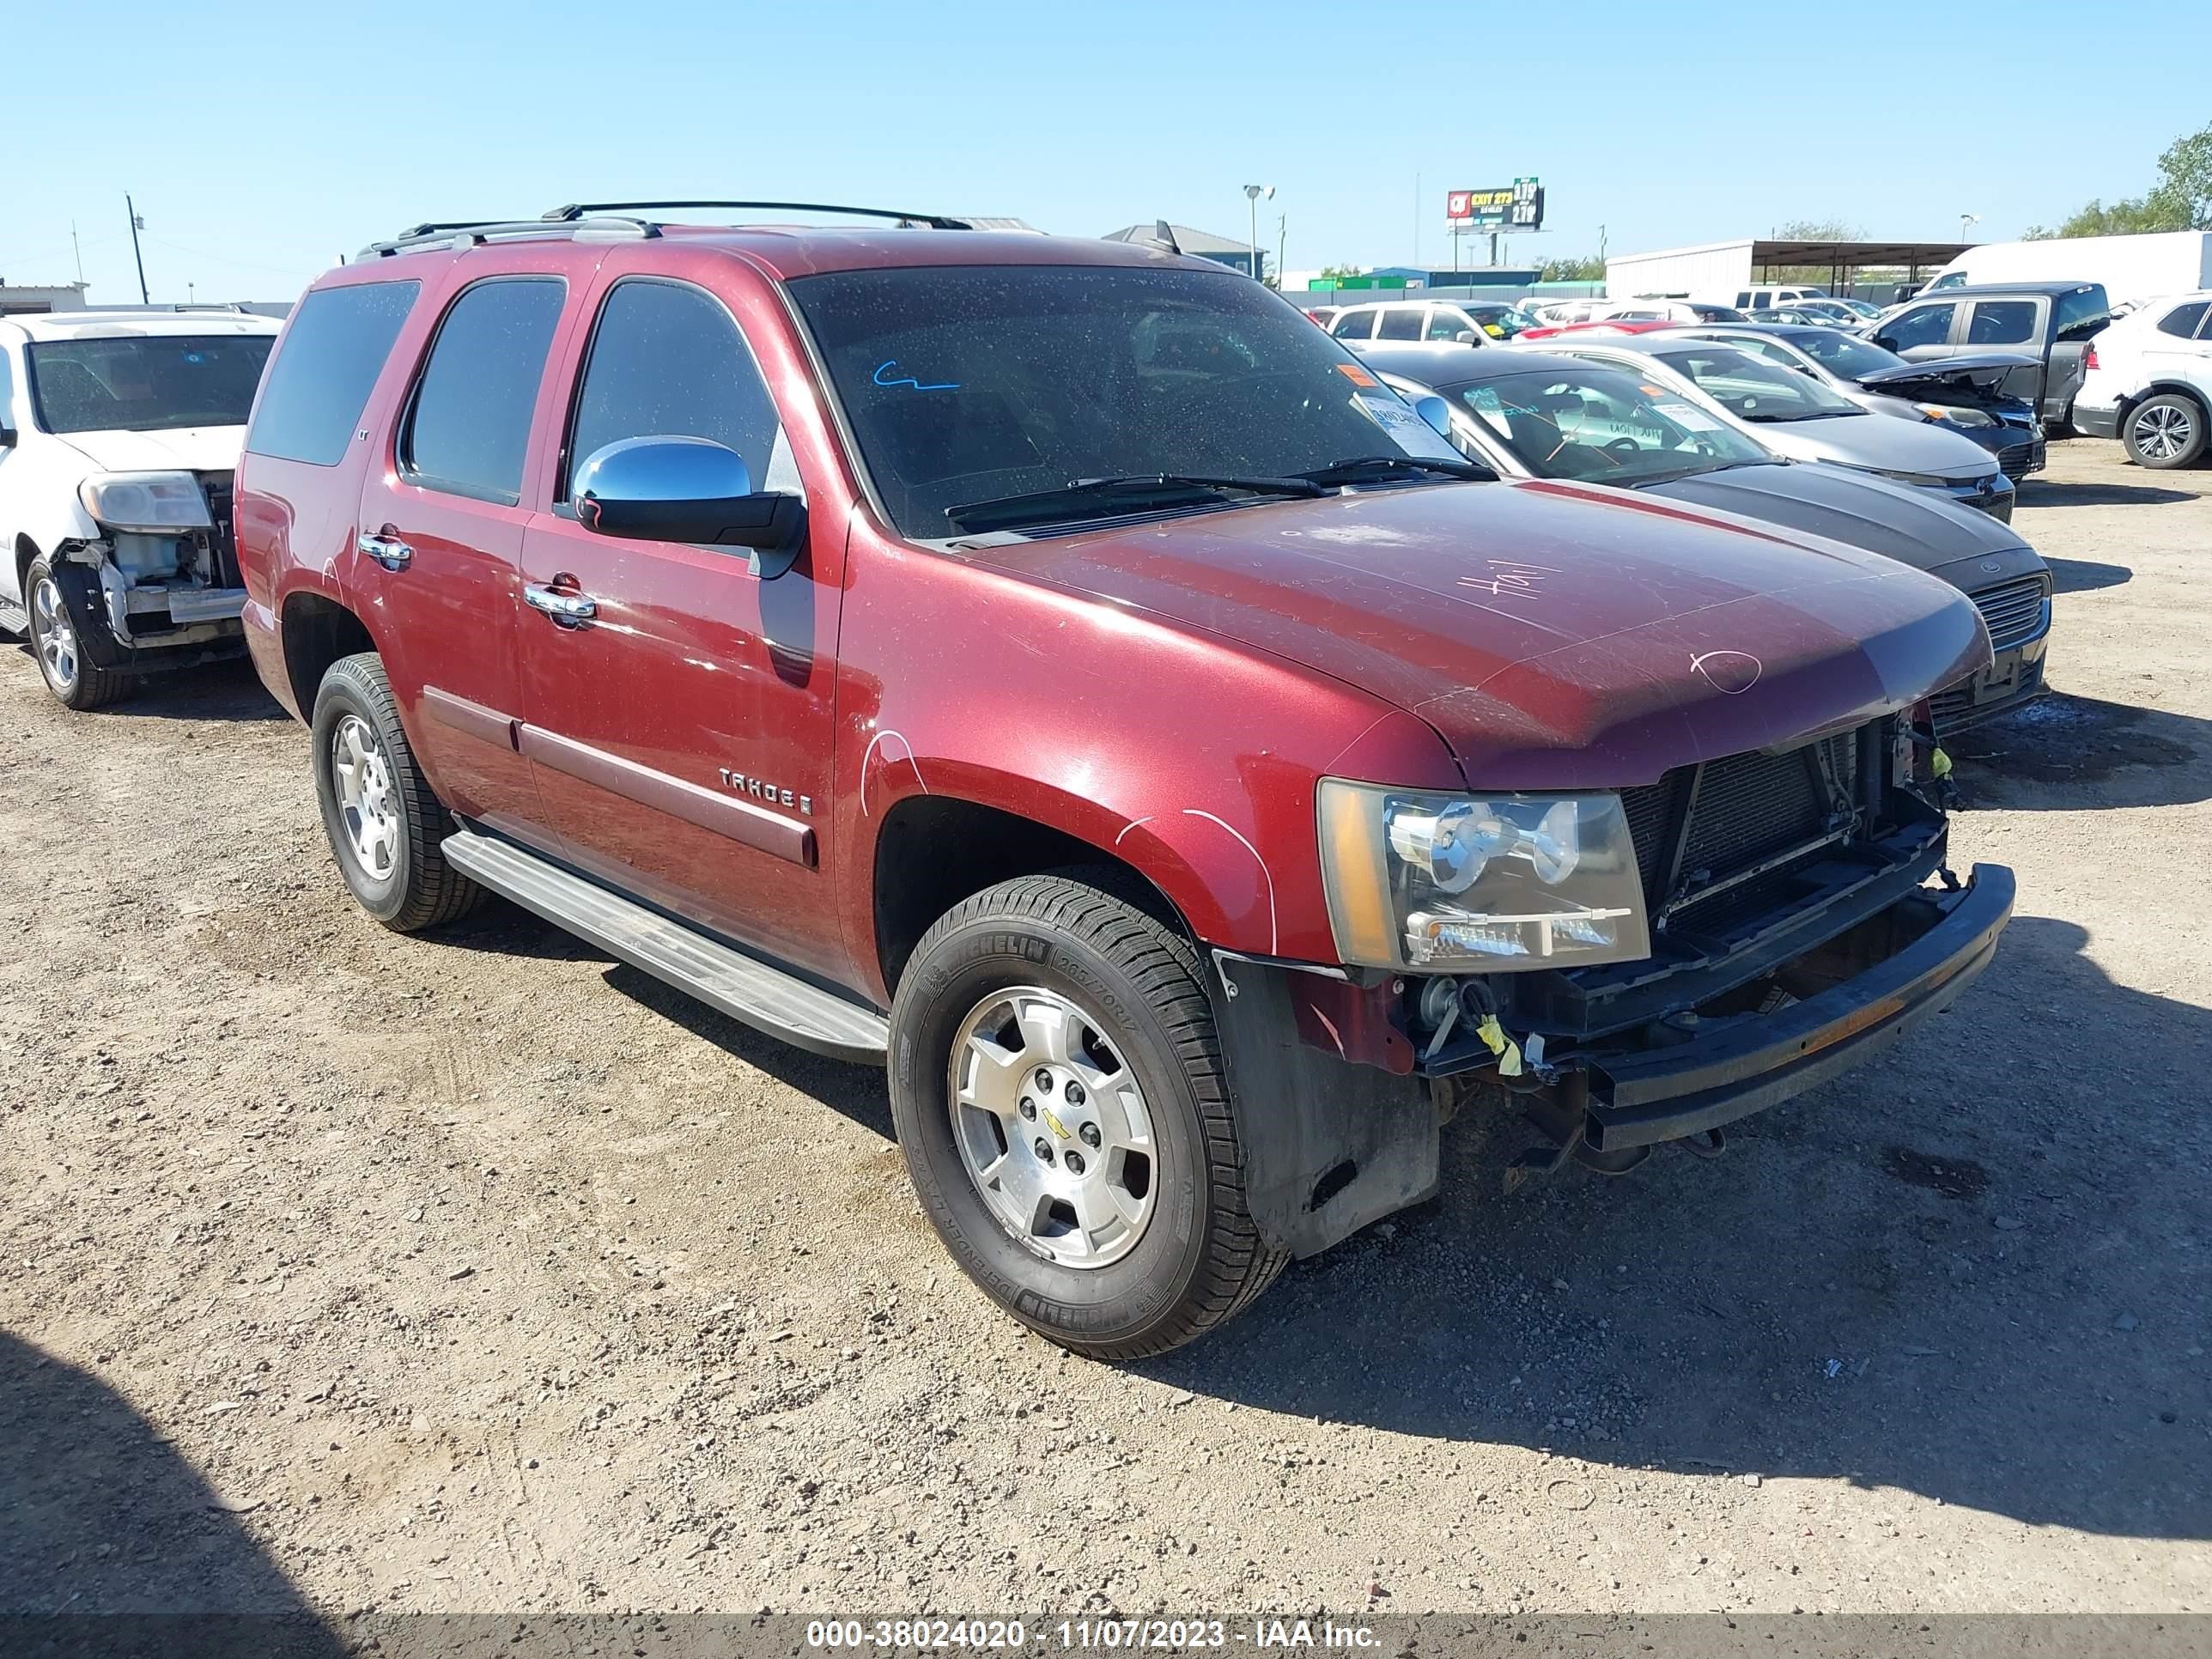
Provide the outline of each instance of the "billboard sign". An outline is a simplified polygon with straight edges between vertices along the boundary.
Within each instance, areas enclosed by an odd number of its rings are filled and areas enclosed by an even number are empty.
[[[1517,178],[1510,187],[1449,191],[1447,197],[1447,221],[1454,226],[1477,228],[1534,231],[1542,228],[1545,194],[1537,178]]]

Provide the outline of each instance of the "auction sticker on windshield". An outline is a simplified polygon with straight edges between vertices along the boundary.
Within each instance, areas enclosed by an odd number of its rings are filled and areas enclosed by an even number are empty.
[[[1355,401],[1407,454],[1420,458],[1459,460],[1463,459],[1456,449],[1415,412],[1391,392],[1379,387],[1374,392],[1361,392]]]
[[[1688,404],[1669,401],[1652,404],[1655,410],[1687,430],[1703,432],[1721,429],[1722,423],[1712,416]]]

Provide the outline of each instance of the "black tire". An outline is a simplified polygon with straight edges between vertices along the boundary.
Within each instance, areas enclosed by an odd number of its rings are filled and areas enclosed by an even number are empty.
[[[2176,470],[2194,465],[2205,453],[2209,425],[2206,407],[2183,393],[2160,393],[2147,398],[2130,410],[2122,422],[2121,434],[2129,459],[2149,470]]]
[[[52,585],[58,603],[59,588],[52,575],[51,559],[41,555],[28,566],[23,584],[24,603],[28,614],[28,640],[48,690],[64,707],[81,713],[111,705],[129,696],[137,689],[137,677],[106,671],[89,662],[64,610],[58,612],[61,629],[49,633],[40,594],[42,586]]]
[[[917,946],[901,978],[891,1011],[890,1093],[894,1120],[912,1180],[930,1219],[958,1266],[1014,1317],[1053,1341],[1087,1357],[1121,1361],[1158,1354],[1192,1340],[1238,1313],[1276,1278],[1288,1257],[1267,1247],[1249,1212],[1237,1123],[1198,957],[1187,942],[1157,919],[1091,883],[1112,879],[1102,872],[1091,878],[1049,874],[1009,880],[969,898],[938,921]],[[1047,1258],[1019,1242],[988,1206],[955,1142],[951,1043],[966,1018],[993,993],[1012,987],[1041,987],[1073,1001],[1126,1058],[1152,1120],[1156,1207],[1134,1246],[1110,1265],[1080,1268]]]
[[[342,873],[357,901],[370,915],[394,932],[411,932],[456,920],[477,907],[484,890],[445,860],[441,844],[451,818],[423,777],[411,753],[382,664],[374,652],[343,657],[325,672],[316,696],[311,725],[316,787],[327,836]],[[349,715],[363,724],[374,738],[390,781],[382,797],[399,820],[388,870],[373,871],[356,850],[340,795],[335,746]]]

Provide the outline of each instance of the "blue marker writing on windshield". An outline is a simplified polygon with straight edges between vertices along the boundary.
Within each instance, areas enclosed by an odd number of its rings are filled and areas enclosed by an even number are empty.
[[[896,360],[886,360],[876,368],[872,378],[874,384],[888,388],[903,386],[920,391],[958,389],[958,383],[923,383],[910,376],[885,379],[886,372],[896,367]]]

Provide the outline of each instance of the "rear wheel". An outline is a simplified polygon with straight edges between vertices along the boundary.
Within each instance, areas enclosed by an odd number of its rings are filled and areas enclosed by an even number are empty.
[[[316,783],[326,832],[342,873],[356,899],[368,914],[393,931],[410,932],[454,920],[477,907],[484,891],[447,862],[441,846],[449,817],[415,763],[380,658],[371,652],[342,658],[325,673],[315,701],[312,726]]]
[[[48,558],[41,556],[32,562],[26,574],[25,589],[30,641],[49,691],[67,708],[79,712],[94,709],[125,699],[136,689],[135,678],[101,669],[86,659],[64,594]]]
[[[895,1120],[910,1175],[934,1227],[961,1267],[1017,1319],[1069,1349],[1100,1358],[1139,1358],[1187,1343],[1236,1314],[1273,1280],[1288,1258],[1267,1248],[1247,1209],[1238,1128],[1197,958],[1187,943],[1158,921],[1079,876],[1024,877],[984,890],[943,917],[915,950],[892,1005],[891,1096]]]
[[[2148,398],[2131,410],[2123,422],[2122,435],[2130,459],[2149,470],[2172,470],[2192,465],[2205,453],[2208,422],[2206,409],[2182,393],[2162,393]]]

